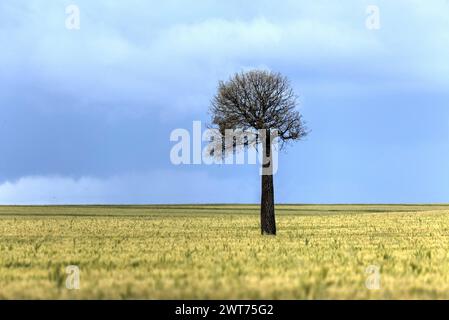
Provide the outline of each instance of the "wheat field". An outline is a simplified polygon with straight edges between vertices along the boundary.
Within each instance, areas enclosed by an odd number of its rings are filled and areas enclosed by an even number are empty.
[[[195,205],[155,206],[0,206],[0,299],[7,299],[449,299],[449,206],[440,205],[277,205],[278,236],[274,237],[259,235],[258,205]],[[67,288],[67,280],[71,275],[66,273],[68,265],[79,267],[79,289]],[[370,287],[366,280],[372,279],[371,266],[378,268],[377,287]]]

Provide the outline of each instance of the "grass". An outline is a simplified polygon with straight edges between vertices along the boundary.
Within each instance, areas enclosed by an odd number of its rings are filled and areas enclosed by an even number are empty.
[[[277,237],[264,237],[259,234],[258,205],[188,205],[160,206],[86,206],[24,207],[6,206],[0,207],[0,298],[65,299],[329,299],[449,299],[449,206],[441,205],[287,205],[277,206],[278,233]],[[80,290],[67,290],[65,267],[76,264],[80,270]],[[365,286],[367,267],[374,264],[380,268],[380,290],[370,290]]]

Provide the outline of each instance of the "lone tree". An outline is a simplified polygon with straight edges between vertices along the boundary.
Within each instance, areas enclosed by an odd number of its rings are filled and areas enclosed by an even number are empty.
[[[212,118],[211,128],[215,130],[218,136],[212,142],[211,154],[222,157],[226,156],[230,152],[235,153],[238,149],[253,147],[258,151],[260,143],[262,151],[261,206],[261,234],[276,235],[274,200],[273,171],[273,145],[275,138],[282,150],[287,141],[299,140],[306,136],[308,132],[300,114],[296,109],[297,103],[297,98],[293,91],[287,78],[278,73],[258,70],[253,71],[237,73],[226,82],[220,81],[217,94],[213,98],[210,110]],[[229,138],[229,131],[233,131],[233,137]]]

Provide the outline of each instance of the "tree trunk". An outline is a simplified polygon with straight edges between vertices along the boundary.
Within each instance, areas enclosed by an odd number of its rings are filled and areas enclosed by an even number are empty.
[[[273,169],[271,145],[271,135],[269,130],[266,130],[265,143],[264,141],[262,149],[263,155],[262,171],[261,184],[261,231],[262,235],[276,235],[275,211],[274,204],[274,194],[273,173]]]

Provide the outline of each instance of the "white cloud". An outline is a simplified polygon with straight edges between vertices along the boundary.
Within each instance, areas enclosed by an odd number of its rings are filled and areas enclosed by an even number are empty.
[[[121,175],[107,178],[83,177],[76,179],[70,177],[54,176],[32,176],[24,177],[12,182],[8,181],[0,184],[0,205],[79,204],[115,204],[188,203],[194,203],[200,199],[203,203],[240,202],[257,202],[259,189],[258,180],[243,182],[239,179],[227,178],[216,178],[203,172],[187,172],[159,171],[154,173]]]
[[[359,3],[307,2],[287,1],[276,3],[265,1],[258,5],[237,1],[224,4],[202,1],[193,3],[170,1],[166,4],[134,2],[121,5],[111,5],[109,1],[90,2],[80,1],[81,17],[81,30],[71,32],[64,28],[65,13],[63,4],[32,1],[24,5],[2,4],[5,28],[0,29],[0,41],[5,49],[0,52],[0,66],[11,84],[23,91],[15,82],[32,82],[34,86],[50,88],[73,99],[79,99],[78,108],[102,108],[108,111],[111,104],[118,103],[125,109],[138,105],[188,112],[205,110],[217,81],[242,68],[265,66],[272,69],[280,69],[312,90],[326,90],[330,81],[334,87],[349,88],[366,86],[370,89],[385,86],[385,78],[389,79],[388,88],[403,81],[432,86],[447,87],[449,67],[446,61],[449,50],[448,35],[447,2],[441,1],[425,4],[407,1],[379,4],[382,27],[380,31],[370,31],[365,28],[365,6]],[[21,74],[26,67],[28,78]]]
[[[393,93],[402,99],[382,100],[388,108],[410,103],[407,98],[412,93],[423,93],[423,99],[414,108],[441,103],[432,92],[445,93],[449,84],[449,18],[449,3],[445,0],[427,2],[416,0],[379,1],[381,27],[380,31],[370,31],[365,28],[366,8],[370,1],[286,1],[196,0],[139,1],[77,0],[81,13],[81,30],[72,32],[65,28],[65,7],[70,1],[17,0],[0,2],[0,116],[7,125],[3,135],[7,147],[0,160],[6,159],[5,179],[20,177],[32,172],[55,172],[63,176],[27,176],[0,185],[0,203],[54,203],[187,202],[197,198],[212,202],[229,201],[258,201],[258,188],[233,172],[234,180],[225,180],[201,173],[153,172],[141,175],[120,175],[107,178],[85,177],[74,179],[64,175],[103,171],[103,165],[108,164],[107,175],[137,168],[136,164],[147,159],[130,146],[138,146],[146,132],[154,132],[158,143],[166,146],[169,137],[158,134],[161,130],[205,116],[209,102],[218,82],[238,70],[260,67],[283,72],[290,77],[306,110],[316,110],[308,114],[315,137],[319,136],[319,125],[326,122],[324,114],[330,107],[343,111],[346,103],[351,104],[351,100],[368,101]],[[66,141],[67,148],[53,142]],[[109,119],[110,127],[102,126],[105,119]],[[161,149],[155,144],[148,153]],[[129,130],[128,126],[137,126],[139,130]],[[89,119],[87,125],[79,119]],[[81,155],[74,160],[73,154]],[[89,131],[98,126],[99,130]]]

